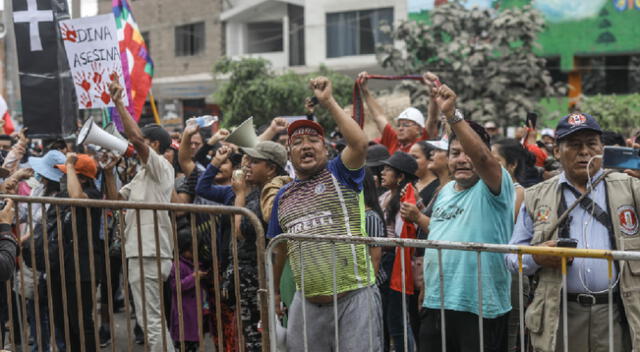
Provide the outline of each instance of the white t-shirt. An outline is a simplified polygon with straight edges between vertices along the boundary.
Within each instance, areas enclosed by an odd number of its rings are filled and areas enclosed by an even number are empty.
[[[156,153],[153,149],[149,148],[149,153],[147,163],[143,165],[132,181],[120,189],[119,193],[125,200],[162,204],[170,204],[174,181],[174,170],[170,163],[162,156]],[[140,230],[143,257],[156,257],[156,246],[154,219],[153,210],[140,210]],[[158,240],[160,247],[160,258],[173,258],[173,242],[171,221],[167,211],[157,211],[158,227]],[[126,258],[139,257],[137,221],[135,209],[128,209],[125,216],[125,246]]]

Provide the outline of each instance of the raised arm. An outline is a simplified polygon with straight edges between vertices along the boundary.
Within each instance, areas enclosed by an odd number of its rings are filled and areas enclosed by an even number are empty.
[[[183,132],[180,145],[178,152],[178,160],[180,167],[184,174],[188,176],[194,170],[196,166],[191,151],[190,145],[191,139],[199,130],[199,126],[197,124],[193,124],[187,126]]]
[[[435,74],[428,72],[423,75],[423,82],[426,86],[429,97],[428,115],[425,127],[427,135],[429,139],[435,139],[439,137],[438,128],[438,123],[440,115],[440,110],[436,100],[435,88],[440,84],[439,78]]]
[[[361,92],[365,102],[367,105],[377,127],[379,132],[383,133],[385,127],[388,123],[387,117],[384,113],[384,110],[380,104],[376,100],[369,90],[367,83],[368,83],[367,72],[361,72],[357,78],[360,82]]]
[[[121,158],[119,157],[113,157],[103,168],[103,172],[104,178],[106,198],[109,200],[123,200],[123,198],[117,190],[116,185],[114,169],[117,164]]]
[[[466,121],[455,119],[456,94],[447,85],[441,85],[436,92],[436,101],[440,109],[445,115],[452,130],[456,135],[465,153],[471,160],[476,171],[480,177],[495,195],[499,195],[501,190],[502,172],[501,167],[499,163],[492,154],[490,150],[484,143],[480,137],[469,125]]]
[[[76,153],[67,153],[67,158],[65,163],[67,171],[67,190],[70,198],[79,198],[84,199],[88,198],[87,194],[83,191],[81,183],[75,169],[75,164],[77,160],[77,156]]]
[[[275,137],[278,132],[282,131],[286,131],[288,125],[287,120],[281,117],[275,117],[271,122],[268,128],[258,137],[259,141],[271,141]]]
[[[23,128],[18,134],[18,141],[12,148],[5,158],[2,166],[12,172],[14,172],[18,169],[20,162],[26,152],[29,140],[26,136],[26,132],[28,128]]]
[[[347,145],[341,155],[342,161],[347,168],[352,169],[356,169],[360,168],[364,165],[368,143],[367,137],[356,121],[351,118],[338,104],[333,97],[331,81],[325,77],[318,77],[310,81],[310,86],[321,105],[328,110],[342,133]]]
[[[212,200],[225,205],[230,205],[235,195],[234,194],[231,186],[214,185],[215,177],[219,171],[220,166],[227,160],[231,153],[231,148],[222,145],[218,150],[210,165],[200,177],[196,186],[196,194],[210,200]]]
[[[139,157],[143,164],[146,164],[149,156],[149,148],[145,142],[143,134],[139,127],[125,107],[122,98],[123,100],[124,89],[118,82],[118,78],[116,77],[109,86],[111,97],[115,104],[123,124],[125,133],[129,142],[133,145],[138,157]]]

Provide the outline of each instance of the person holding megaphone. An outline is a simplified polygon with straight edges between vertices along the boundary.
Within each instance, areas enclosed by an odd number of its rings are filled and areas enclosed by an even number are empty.
[[[154,216],[151,210],[141,210],[139,218],[140,232],[137,227],[136,211],[130,210],[125,214],[125,251],[128,262],[128,277],[137,314],[136,318],[140,326],[144,326],[144,318],[142,312],[146,312],[146,335],[151,351],[163,351],[161,312],[160,290],[164,282],[169,276],[172,264],[173,246],[171,239],[171,225],[170,218],[166,211],[159,211],[157,218],[157,227],[154,226]],[[162,155],[172,142],[169,133],[157,124],[150,124],[140,129],[127,110],[122,100],[124,88],[120,86],[116,76],[109,86],[109,91],[123,122],[125,136],[134,148],[142,168],[131,181],[116,192],[115,178],[112,172],[105,172],[105,181],[108,199],[137,201],[161,204],[170,203],[174,182],[174,168]],[[164,343],[167,352],[174,352],[169,332],[165,330],[166,339]],[[142,285],[144,285],[145,305],[143,309]],[[157,260],[160,261],[161,272],[158,272]],[[156,246],[159,247],[159,259],[156,254]],[[144,271],[144,278],[141,277],[141,266]],[[159,235],[156,243],[156,228]],[[143,237],[138,239],[138,234]]]

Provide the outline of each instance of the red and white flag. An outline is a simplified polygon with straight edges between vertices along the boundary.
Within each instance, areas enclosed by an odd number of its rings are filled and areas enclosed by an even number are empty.
[[[3,130],[3,134],[9,135],[15,131],[15,129],[10,115],[9,112],[7,104],[5,100],[1,95],[0,97],[0,115],[2,119],[4,122]]]

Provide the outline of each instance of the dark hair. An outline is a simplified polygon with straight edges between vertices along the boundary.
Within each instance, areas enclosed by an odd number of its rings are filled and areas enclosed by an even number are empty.
[[[44,177],[42,178],[46,179],[46,183],[44,191],[43,196],[47,197],[48,196],[54,196],[60,192],[60,183],[49,179],[48,179]]]
[[[192,244],[192,235],[190,230],[188,229],[183,229],[178,232],[177,237],[178,245],[178,249],[180,254],[184,253],[186,251],[193,251]]]
[[[240,166],[242,162],[243,154],[241,153],[234,153],[229,156],[229,160],[231,161],[233,169],[234,168],[236,168]]]
[[[198,133],[201,137],[204,145],[207,141],[212,135],[212,132],[210,128],[200,128],[198,131]]]
[[[51,150],[62,150],[68,147],[64,139],[57,139],[49,142],[45,144],[45,149],[44,147],[45,152],[47,152]]]
[[[367,167],[365,170],[365,174],[363,184],[363,195],[365,206],[370,208],[377,213],[380,218],[385,224],[384,214],[380,206],[379,201],[379,194],[375,184],[374,175],[372,171]]]
[[[415,178],[415,176],[407,174],[397,169],[390,167],[396,174],[397,177],[404,174],[404,177],[398,186],[397,190],[391,191],[392,195],[387,206],[388,208],[388,215],[386,220],[389,224],[395,222],[395,218],[397,214],[400,209],[400,200],[402,191],[407,184],[411,183]]]
[[[286,130],[281,130],[283,131],[278,131],[271,140],[274,142],[277,142],[282,135],[288,136],[288,134]]]
[[[425,140],[421,140],[416,143],[420,148],[425,158],[428,159],[430,156],[431,151],[433,151],[437,148],[434,147],[426,141]]]
[[[606,146],[612,146],[617,145],[622,146],[626,146],[626,143],[624,138],[621,134],[611,131],[603,131],[601,138],[602,143]]]
[[[157,140],[159,143],[159,153],[162,155],[171,144],[171,138],[168,132],[161,126],[157,124],[148,124],[141,129],[142,135],[143,133],[144,138],[148,139],[152,142]]]
[[[489,135],[484,128],[479,124],[473,121],[467,120],[466,121],[471,128],[480,137],[483,142],[487,147],[488,148],[490,148],[490,145],[491,139]],[[458,139],[458,138],[454,132],[452,131],[449,137],[449,151],[454,140]]]
[[[527,166],[532,160],[535,164],[535,156],[523,147],[517,140],[510,138],[504,138],[494,143],[497,147],[498,152],[506,161],[507,165],[517,165],[514,171],[514,175],[519,182],[524,176],[524,172]]]

